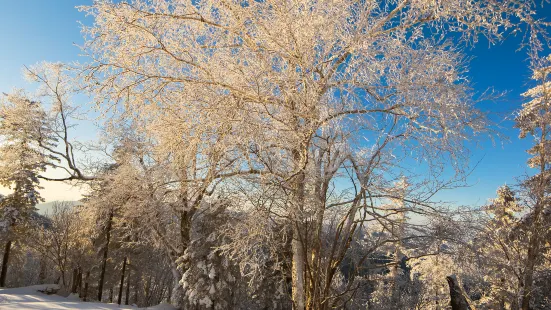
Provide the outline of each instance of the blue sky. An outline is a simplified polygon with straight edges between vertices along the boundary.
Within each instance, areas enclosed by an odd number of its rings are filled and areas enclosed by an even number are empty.
[[[92,0],[80,0],[76,1],[66,0],[47,1],[37,0],[0,0],[0,89],[4,91],[16,86],[20,87],[29,85],[22,79],[21,71],[22,65],[31,65],[41,61],[72,61],[78,59],[79,49],[73,43],[79,44],[83,42],[78,21],[85,22],[85,16],[74,8],[78,4],[90,4]]]
[[[53,1],[37,0],[0,0],[0,91],[9,91],[14,87],[32,88],[23,78],[21,73],[23,65],[31,65],[41,61],[60,61],[65,62],[85,59],[79,56],[79,49],[73,44],[82,44],[79,22],[90,23],[89,19],[75,9],[77,5],[90,4],[93,0],[57,0]],[[530,74],[525,52],[516,52],[520,38],[513,37],[500,44],[491,47],[483,40],[473,49],[468,51],[468,55],[474,57],[471,62],[468,74],[476,90],[480,92],[490,87],[498,91],[509,91],[507,95],[496,102],[481,104],[480,109],[491,112],[493,120],[498,121],[511,114],[522,105],[521,93],[528,88]],[[481,148],[472,149],[473,163],[480,161],[469,180],[471,187],[449,191],[440,195],[442,199],[455,201],[460,204],[482,204],[494,195],[496,188],[505,183],[512,184],[516,183],[515,178],[530,172],[526,165],[527,155],[524,151],[529,148],[531,143],[529,139],[519,140],[517,131],[511,121],[500,122],[501,131],[510,141],[498,140],[494,146],[490,140],[482,142]],[[63,199],[77,195],[65,192],[76,190],[53,184],[46,187],[48,194],[44,195],[48,200],[55,200],[58,196]],[[90,127],[86,126],[76,134],[80,137],[89,137]],[[551,11],[548,7],[541,13],[542,17],[551,17]]]
[[[78,4],[90,4],[93,0],[56,0],[52,1],[38,0],[0,0],[0,92],[8,92],[15,87],[31,89],[34,87],[23,78],[22,71],[23,65],[32,65],[42,61],[59,61],[66,62],[79,60],[79,49],[73,43],[79,44],[83,42],[78,21],[86,22],[85,16],[74,8]],[[49,182],[41,182],[44,189],[40,192],[46,201],[63,200],[76,200],[80,198],[82,192],[77,188],[65,184]],[[94,138],[94,127],[90,124],[86,124],[74,135],[79,140]],[[9,190],[0,188],[0,192],[4,194]]]

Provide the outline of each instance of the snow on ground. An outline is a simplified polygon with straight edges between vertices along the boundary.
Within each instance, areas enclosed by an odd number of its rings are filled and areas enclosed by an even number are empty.
[[[116,304],[111,304],[88,302],[83,302],[74,296],[64,297],[57,295],[48,295],[38,292],[38,290],[44,290],[49,287],[54,287],[57,285],[37,285],[33,286],[18,288],[0,289],[0,310],[16,309],[27,310],[40,310],[47,309],[56,310],[79,309],[93,309],[97,310],[108,309],[132,309],[136,310],[137,308],[130,306],[120,306]],[[144,308],[154,310],[173,310],[175,308],[167,304],[162,304],[154,307]]]

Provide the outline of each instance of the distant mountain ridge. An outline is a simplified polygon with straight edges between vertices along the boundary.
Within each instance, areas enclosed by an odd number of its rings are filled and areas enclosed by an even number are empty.
[[[45,215],[47,213],[51,213],[53,206],[56,202],[64,202],[69,204],[72,206],[80,204],[80,202],[78,201],[50,201],[52,202],[41,203],[37,205],[36,204],[37,212],[37,213],[41,215]]]

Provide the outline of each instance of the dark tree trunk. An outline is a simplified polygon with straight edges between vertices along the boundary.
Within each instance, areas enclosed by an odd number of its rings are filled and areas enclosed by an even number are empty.
[[[130,268],[128,274],[127,279],[125,299],[125,305],[129,305],[130,289],[130,280],[131,270]]]
[[[73,293],[73,294],[77,292],[78,284],[78,269],[76,268],[73,269],[72,282],[71,293]]]
[[[43,253],[40,257],[39,283],[40,284],[44,284],[46,279],[46,259]]]
[[[83,297],[83,301],[87,301],[87,297],[89,282],[88,284],[90,276],[90,271],[88,271],[86,275],[86,279],[84,287]]]
[[[145,294],[145,302],[148,307],[149,305],[149,304],[151,289],[152,276],[149,276],[149,277],[146,283]]]
[[[0,277],[0,287],[5,287],[6,277],[7,277],[7,273],[9,258],[12,242],[11,240],[8,240],[5,246],[4,252]]]
[[[82,271],[80,267],[78,268],[77,283],[77,290],[79,293],[79,295],[82,289]]]
[[[123,266],[121,274],[121,278],[118,295],[118,299],[117,301],[118,305],[121,305],[122,300],[122,296],[124,281],[126,266],[127,261],[127,257],[125,257],[123,262]]]
[[[106,227],[106,242],[105,247],[103,252],[103,256],[101,268],[99,281],[98,284],[98,301],[100,301],[101,303],[104,281],[105,273],[108,255],[108,252],[110,240],[111,229],[113,216],[112,210],[109,214],[109,216],[108,221]]]
[[[135,278],[134,295],[134,303],[139,306],[138,293],[139,281],[140,277],[139,276]]]
[[[169,303],[171,303],[172,291],[173,290],[169,283],[167,291],[167,303],[171,304]]]
[[[455,276],[447,276],[446,279],[449,285],[450,291],[450,302],[452,310],[474,310],[470,306],[468,301],[464,293]]]
[[[109,293],[109,303],[113,303],[113,288],[110,288]]]

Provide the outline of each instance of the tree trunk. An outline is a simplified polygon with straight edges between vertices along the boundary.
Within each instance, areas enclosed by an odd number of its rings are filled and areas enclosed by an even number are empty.
[[[400,269],[401,267],[403,254],[401,250],[402,246],[402,240],[404,233],[404,226],[406,213],[402,211],[398,216],[396,227],[392,224],[393,235],[397,237],[398,241],[395,246],[394,256],[394,260],[395,264],[391,269],[392,285],[392,291],[391,302],[395,305],[400,305],[402,294],[400,283],[401,279]],[[398,204],[397,208],[404,208],[404,202],[402,196],[401,199],[396,203]]]
[[[118,305],[121,305],[122,300],[122,296],[124,281],[126,266],[127,261],[127,257],[125,257],[123,262],[123,266],[121,274],[121,279],[119,289],[118,299],[117,301]]]
[[[90,275],[90,271],[88,271],[86,275],[86,279],[84,287],[83,297],[83,301],[87,301],[87,296],[89,283]]]
[[[135,280],[134,291],[134,303],[139,306],[138,295],[139,279],[142,277],[138,276],[137,276]]]
[[[110,288],[109,291],[109,298],[108,302],[111,303],[113,303],[113,288]]]
[[[533,280],[533,276],[535,264],[536,256],[538,254],[536,249],[537,245],[537,241],[531,241],[536,240],[537,236],[533,235],[530,241],[527,257],[527,262],[525,271],[524,284],[522,295],[522,301],[521,310],[530,310],[530,303]]]
[[[454,275],[446,277],[449,286],[450,292],[450,302],[452,310],[472,310],[472,308],[456,278]]]
[[[305,291],[304,286],[305,278],[304,280],[305,268],[304,270],[305,265],[304,248],[299,236],[300,232],[297,227],[293,227],[293,231],[292,250],[293,254],[292,269],[292,292],[293,308],[296,310],[303,310],[305,307]],[[300,224],[296,223],[295,226]]]
[[[129,305],[130,287],[130,280],[131,270],[130,268],[128,273],[127,280],[126,288],[125,299],[125,305]]]
[[[61,281],[61,286],[63,291],[65,292],[66,289],[68,289],[68,284],[67,286],[65,272],[66,272],[64,267],[59,267],[61,273],[60,277]]]
[[[104,281],[105,273],[108,255],[108,252],[110,240],[111,229],[113,216],[113,212],[111,209],[106,227],[106,242],[105,247],[103,253],[102,265],[101,267],[100,276],[98,284],[98,301],[100,301],[101,303]]]
[[[73,294],[77,292],[78,282],[78,271],[75,267],[73,270],[72,279],[71,293],[73,293]]]
[[[152,279],[152,278],[151,274],[148,278],[147,282],[146,280],[145,295],[145,302],[147,306],[149,306],[149,302],[150,298]]]
[[[46,259],[44,254],[43,253],[40,257],[39,276],[39,284],[44,284],[46,279]]]
[[[0,277],[0,287],[5,287],[5,281],[6,283],[8,265],[12,242],[13,241],[9,240],[6,243],[3,256],[1,272]]]
[[[172,291],[170,293],[170,303],[176,307],[177,308],[183,308],[184,292],[183,288],[179,281],[182,277],[181,273],[178,270],[177,266],[174,265],[171,269],[171,270],[173,277]]]
[[[167,301],[170,305],[171,301],[172,295],[172,290],[173,290],[171,286],[170,287],[170,283],[167,289]]]
[[[292,293],[293,309],[298,310],[304,310],[306,298],[305,289],[305,273],[306,261],[304,245],[306,237],[302,232],[304,230],[303,215],[305,188],[304,184],[305,176],[304,172],[300,172],[297,176],[295,182],[295,206],[293,206],[292,215],[291,219],[292,219],[291,225],[293,225],[292,250]]]
[[[82,275],[82,271],[80,267],[78,268],[77,283],[77,289],[80,295],[80,291],[82,290],[82,282],[83,278]]]
[[[310,253],[306,253],[310,258],[310,266],[311,270],[321,270],[321,259],[322,237],[323,222],[327,189],[322,179],[318,175],[318,179],[315,186],[314,199],[316,199],[316,208],[314,220],[311,225],[313,231],[312,242],[310,249]],[[322,278],[322,273],[318,272],[313,272],[309,274],[309,281],[306,306],[309,309],[315,308],[316,309],[323,309],[322,303],[323,297],[321,292]],[[317,167],[320,172],[322,167]]]

